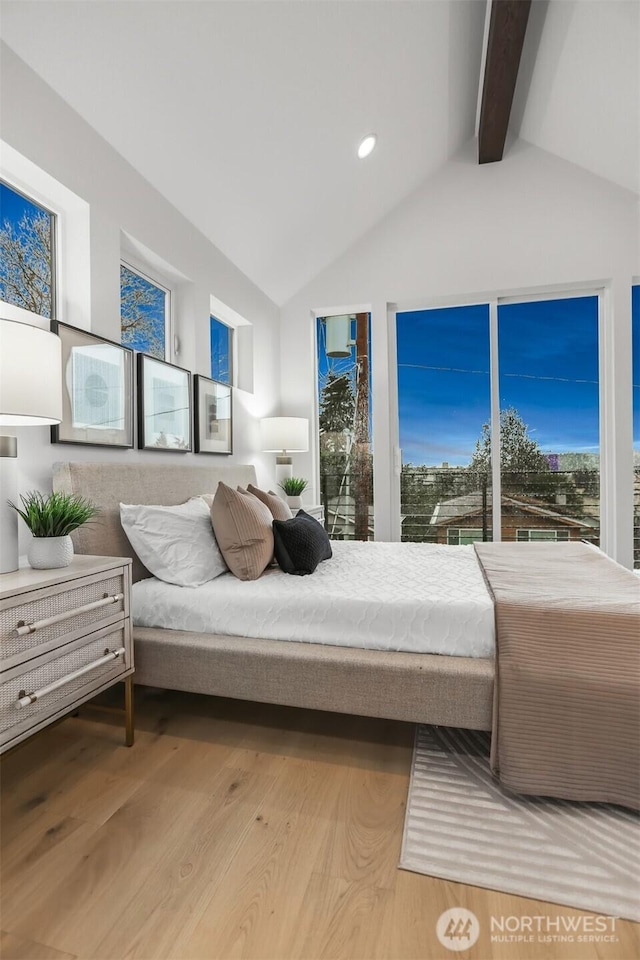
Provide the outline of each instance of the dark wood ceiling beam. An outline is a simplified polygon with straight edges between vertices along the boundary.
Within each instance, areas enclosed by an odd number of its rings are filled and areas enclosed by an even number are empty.
[[[491,0],[491,8],[480,115],[479,132],[479,164],[502,160],[518,72],[527,26],[531,4],[531,0]]]

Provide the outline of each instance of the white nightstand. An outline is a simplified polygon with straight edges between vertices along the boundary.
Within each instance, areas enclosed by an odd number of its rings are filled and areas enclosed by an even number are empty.
[[[318,520],[319,523],[324,524],[324,506],[320,504],[321,505],[309,505],[303,504],[302,509],[308,514]]]
[[[126,743],[133,744],[133,650],[130,616],[131,561],[127,558],[76,556],[67,568],[52,570],[22,569],[14,573],[0,575],[0,754],[9,749],[119,681],[125,680]]]

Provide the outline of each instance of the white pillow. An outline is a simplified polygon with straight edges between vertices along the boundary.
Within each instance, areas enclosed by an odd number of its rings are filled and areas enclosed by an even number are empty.
[[[145,567],[158,579],[182,586],[197,587],[225,573],[228,569],[220,551],[211,527],[210,512],[205,502],[198,496],[180,505],[172,506],[120,504],[120,515],[123,528],[134,550]]]

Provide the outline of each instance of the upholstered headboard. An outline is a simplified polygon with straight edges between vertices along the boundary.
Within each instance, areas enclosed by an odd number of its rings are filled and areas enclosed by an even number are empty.
[[[53,489],[86,497],[96,504],[100,511],[99,516],[79,529],[72,535],[75,551],[80,554],[128,557],[133,559],[133,582],[151,576],[135,554],[121,526],[119,508],[120,502],[171,505],[182,503],[191,497],[206,493],[214,493],[220,480],[232,486],[256,483],[255,468],[251,465],[196,466],[154,463],[133,463],[129,464],[76,462],[56,463],[53,469]]]

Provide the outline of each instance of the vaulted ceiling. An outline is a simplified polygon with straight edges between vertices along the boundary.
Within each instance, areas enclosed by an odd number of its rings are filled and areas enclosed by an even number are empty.
[[[129,162],[277,303],[282,303],[360,237],[473,136],[485,16],[483,0],[355,2],[299,0],[184,2],[102,2],[25,2],[2,3],[2,39]],[[586,3],[535,0],[512,118],[524,138],[632,189],[637,175],[637,102],[637,6],[634,0]],[[360,138],[375,130],[380,145],[366,161],[358,161],[355,151]]]

